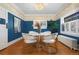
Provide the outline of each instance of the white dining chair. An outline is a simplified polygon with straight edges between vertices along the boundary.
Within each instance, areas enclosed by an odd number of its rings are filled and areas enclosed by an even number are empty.
[[[26,54],[30,54],[35,50],[32,48],[36,48],[36,41],[37,43],[36,37],[25,33],[22,33],[23,38],[24,40],[23,49],[23,53]]]
[[[37,42],[36,37],[28,34],[22,33],[23,39],[24,37],[24,42],[28,44],[35,43]]]
[[[43,36],[44,50],[48,51],[48,53],[52,53],[52,54],[57,52],[57,36],[58,36],[58,33],[54,33],[50,35],[47,35],[47,36]],[[45,49],[45,48],[47,48]],[[47,49],[48,49],[48,50]]]

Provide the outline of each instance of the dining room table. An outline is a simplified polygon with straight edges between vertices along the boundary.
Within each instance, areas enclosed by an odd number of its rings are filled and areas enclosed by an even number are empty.
[[[47,36],[52,34],[51,33],[50,31],[40,32],[40,33],[33,31],[29,31],[29,35],[37,37],[36,41],[37,39],[37,43],[36,46],[40,53],[41,48],[42,50],[43,44],[43,38],[44,40],[43,36]]]
[[[29,35],[38,37],[37,41],[41,41],[41,37],[51,35],[51,32],[50,31],[40,32],[40,33],[33,31],[29,31]]]

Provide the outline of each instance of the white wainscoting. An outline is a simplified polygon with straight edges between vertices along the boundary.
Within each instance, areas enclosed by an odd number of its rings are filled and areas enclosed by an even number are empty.
[[[5,28],[5,25],[0,25],[0,50],[6,47],[7,45],[7,40],[8,42],[7,38],[8,39],[7,31],[9,30]]]
[[[58,38],[58,40],[64,44],[72,49],[77,50],[79,50],[78,46],[77,41],[76,39],[65,36],[61,35],[59,35]]]
[[[0,24],[0,50],[1,50],[8,47],[9,46],[14,43],[22,39],[22,37],[21,37],[10,42],[8,42],[8,27],[7,29],[6,25],[8,22],[8,12],[11,12],[12,14],[12,12],[1,7],[0,8],[0,18],[5,19],[6,24],[5,22],[5,24]]]

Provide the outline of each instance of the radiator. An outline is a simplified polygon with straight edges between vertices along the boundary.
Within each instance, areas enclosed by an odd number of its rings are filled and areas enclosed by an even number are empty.
[[[58,38],[58,40],[64,44],[72,49],[77,50],[79,50],[79,44],[77,44],[77,40],[73,38],[61,35],[59,35]]]

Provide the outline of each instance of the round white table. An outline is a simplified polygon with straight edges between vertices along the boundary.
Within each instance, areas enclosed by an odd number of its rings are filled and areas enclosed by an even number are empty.
[[[39,52],[40,53],[42,45],[43,40],[43,36],[46,36],[51,35],[51,32],[49,31],[39,33],[34,31],[30,31],[29,34],[30,35],[38,37],[37,38],[37,44],[36,45]]]

